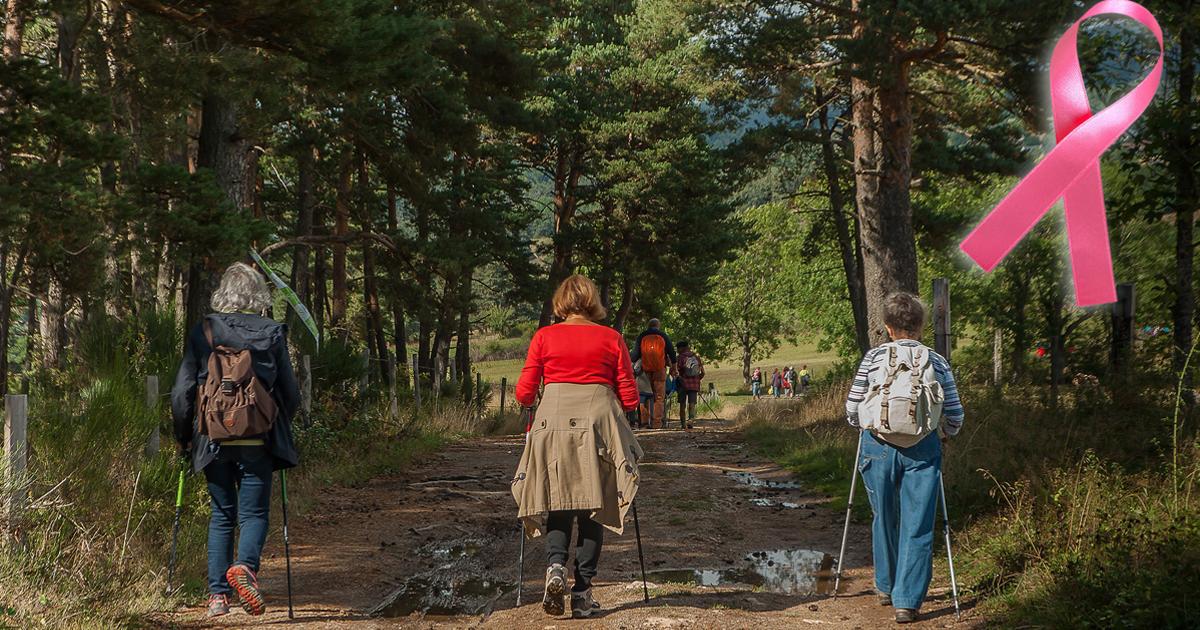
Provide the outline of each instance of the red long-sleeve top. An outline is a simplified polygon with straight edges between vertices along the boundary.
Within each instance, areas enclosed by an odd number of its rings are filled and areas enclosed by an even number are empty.
[[[516,398],[521,406],[532,406],[536,401],[540,383],[604,384],[613,389],[625,410],[636,410],[639,400],[629,353],[621,334],[611,328],[602,325],[560,323],[539,329],[532,338],[524,367],[515,389]]]

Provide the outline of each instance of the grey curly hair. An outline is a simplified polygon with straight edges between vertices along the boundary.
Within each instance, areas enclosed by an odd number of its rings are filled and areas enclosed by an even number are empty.
[[[225,313],[247,312],[261,313],[272,305],[272,294],[264,276],[247,264],[239,262],[229,266],[222,275],[219,286],[212,296],[211,305],[214,311]]]

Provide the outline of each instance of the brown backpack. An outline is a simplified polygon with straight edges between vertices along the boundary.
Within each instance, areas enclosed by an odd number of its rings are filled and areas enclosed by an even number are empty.
[[[197,420],[200,432],[215,442],[240,439],[263,435],[269,432],[275,420],[277,409],[276,404],[270,392],[254,373],[251,350],[217,346],[214,342],[210,323],[206,320],[203,324],[204,334],[212,350],[208,360],[208,373],[205,381],[200,387],[197,394]]]

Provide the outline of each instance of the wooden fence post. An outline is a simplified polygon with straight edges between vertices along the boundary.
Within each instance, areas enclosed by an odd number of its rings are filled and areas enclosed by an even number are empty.
[[[300,375],[299,382],[301,397],[301,408],[303,416],[303,426],[311,426],[312,398],[312,384],[311,357],[307,354],[301,356],[300,367]]]
[[[933,300],[935,345],[934,350],[949,362],[951,351],[951,325],[949,281],[945,278],[938,278],[933,280]]]
[[[388,363],[387,365],[389,377],[389,416],[394,419],[398,416],[397,381],[398,374],[397,373],[396,357],[391,351],[387,351]]]
[[[500,394],[499,403],[500,415],[503,415],[505,411],[507,387],[507,377],[501,377]]]
[[[8,527],[10,534],[19,530],[19,523],[28,499],[28,485],[26,481],[28,445],[28,412],[27,395],[5,395],[5,425],[4,436],[6,473],[5,477],[6,499],[8,515]]]
[[[1125,372],[1130,362],[1134,336],[1135,288],[1133,284],[1118,284],[1116,288],[1117,292],[1117,302],[1112,304],[1112,333],[1111,364],[1114,374],[1120,375]]]
[[[159,381],[157,375],[147,375],[145,378],[145,403],[146,407],[155,417],[154,425],[149,436],[145,451],[146,455],[152,457],[157,455],[161,446],[161,429],[157,412],[159,400]]]
[[[417,412],[420,412],[421,402],[420,371],[419,358],[417,353],[412,353],[413,377],[413,386],[415,407]]]
[[[999,389],[1002,385],[1002,380],[1003,376],[1002,371],[1003,341],[1003,332],[1001,328],[997,327],[994,332],[993,351],[993,386]]]

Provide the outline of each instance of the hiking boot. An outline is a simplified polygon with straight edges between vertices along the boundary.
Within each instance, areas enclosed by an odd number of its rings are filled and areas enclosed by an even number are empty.
[[[549,616],[560,616],[564,614],[566,589],[565,574],[565,566],[556,563],[547,568],[545,591],[543,602],[543,609]]]
[[[207,617],[212,618],[225,615],[230,612],[229,601],[229,596],[226,594],[211,594],[208,602]]]
[[[878,597],[879,604],[882,606],[891,606],[892,602],[891,595],[886,593],[877,593]]]
[[[571,591],[571,600],[572,618],[586,618],[600,610],[600,604],[592,597],[592,589],[590,588],[584,591],[580,592]]]
[[[259,590],[255,573],[248,566],[239,563],[231,566],[226,573],[226,579],[237,593],[241,601],[242,608],[251,615],[255,616],[262,615],[265,611],[266,607],[264,598]]]
[[[917,621],[917,611],[913,609],[907,609],[901,608],[895,610],[895,621],[899,624],[911,623]]]

